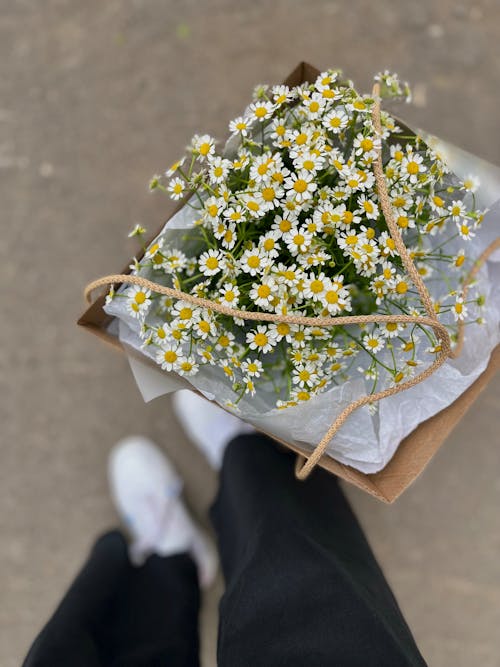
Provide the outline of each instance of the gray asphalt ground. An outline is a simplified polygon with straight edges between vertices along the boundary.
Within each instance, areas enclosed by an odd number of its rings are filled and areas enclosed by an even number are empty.
[[[83,305],[81,289],[89,279],[120,269],[134,250],[126,235],[136,221],[154,230],[170,210],[165,197],[147,193],[148,177],[172,163],[196,130],[225,137],[226,122],[241,111],[254,84],[281,81],[301,59],[322,68],[339,66],[362,87],[368,88],[373,73],[389,66],[414,84],[415,105],[402,111],[407,119],[492,161],[500,163],[500,4],[495,0],[425,0],[277,1],[69,0],[2,0],[0,7],[0,324],[0,591],[0,665],[16,667],[74,575],[96,534],[117,522],[107,494],[105,469],[108,450],[117,439],[132,432],[146,433],[163,445],[186,476],[186,496],[196,515],[202,519],[217,484],[212,472],[179,431],[167,399],[144,405],[123,357],[74,325]],[[500,523],[498,375],[422,476],[394,506],[387,507],[353,489],[348,492],[428,662],[433,667],[498,667],[500,650]],[[222,589],[221,581],[205,598],[203,620],[204,667],[214,665],[217,599]]]

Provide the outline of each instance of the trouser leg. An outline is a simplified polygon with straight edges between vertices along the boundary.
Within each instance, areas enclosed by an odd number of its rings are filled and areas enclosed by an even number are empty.
[[[199,592],[196,567],[187,553],[167,557],[151,556],[141,568],[133,567],[129,560],[125,538],[115,530],[98,539],[87,561],[77,576],[52,617],[35,641],[24,663],[24,667],[51,667],[68,664],[74,667],[121,666],[135,666],[198,667],[198,624]]]
[[[409,665],[425,665],[393,595],[354,515],[334,478],[323,470],[317,470],[303,483],[294,478],[293,457],[278,451],[267,437],[259,435],[243,435],[232,441],[227,449],[221,474],[220,490],[212,511],[226,583],[226,592],[221,602],[218,653],[220,667],[279,666],[294,667],[350,666],[369,667],[403,667]]]

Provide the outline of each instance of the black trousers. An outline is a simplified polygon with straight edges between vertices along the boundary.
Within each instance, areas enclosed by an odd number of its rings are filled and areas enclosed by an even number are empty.
[[[219,492],[211,511],[227,587],[220,605],[218,664],[222,667],[400,667],[425,665],[396,601],[335,478],[319,469],[304,483],[294,479],[292,457],[277,450],[270,440],[260,435],[242,435],[231,442],[225,454]],[[23,667],[133,667],[198,667],[198,612],[200,597],[195,566],[188,554],[165,557],[151,556],[141,568],[133,567],[128,560],[126,542],[120,532],[111,532],[98,539],[87,561],[54,614],[35,641]]]

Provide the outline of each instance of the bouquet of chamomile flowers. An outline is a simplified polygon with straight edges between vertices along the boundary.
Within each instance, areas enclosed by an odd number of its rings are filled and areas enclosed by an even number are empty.
[[[372,116],[374,97],[360,94],[338,70],[322,72],[314,83],[257,87],[246,111],[228,125],[232,135],[222,150],[210,135],[195,135],[184,156],[161,176],[153,176],[149,188],[166,192],[174,200],[186,199],[181,213],[189,222],[170,230],[168,224],[131,267],[132,273],[158,283],[238,310],[307,317],[340,317],[348,315],[425,315],[421,299],[404,266],[386,222],[375,187],[374,161],[381,150],[384,175],[396,223],[408,252],[432,297],[436,315],[455,341],[459,322],[481,324],[484,296],[471,288],[466,295],[461,286],[472,263],[467,248],[486,212],[475,207],[476,178],[459,179],[423,139],[384,110],[380,116],[382,132],[377,133]],[[107,308],[111,313],[119,300],[126,304],[128,326],[139,332],[143,348],[163,369],[191,379],[198,375],[216,376],[230,388],[229,408],[263,395],[268,409],[293,407],[352,380],[362,378],[368,394],[397,385],[431,363],[442,347],[432,328],[418,323],[391,321],[335,325],[326,327],[270,321],[248,321],[135,285],[109,292]],[[409,99],[409,88],[387,71],[377,76],[381,98]],[[142,238],[145,231],[139,224],[130,235]]]

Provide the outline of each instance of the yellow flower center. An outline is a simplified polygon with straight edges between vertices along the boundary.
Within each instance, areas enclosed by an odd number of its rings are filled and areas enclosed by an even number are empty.
[[[258,211],[260,207],[258,203],[259,202],[257,202],[253,200],[249,200],[251,201],[247,202],[247,206],[250,210],[254,211]]]
[[[390,322],[386,323],[386,329],[391,332],[396,331],[398,327],[398,324],[394,322]]]
[[[402,228],[407,228],[409,223],[408,218],[407,216],[402,215],[398,217],[397,222],[398,226],[399,226]]]
[[[202,320],[203,321],[200,321],[198,326],[202,332],[206,333],[210,332],[210,323],[206,321]]]
[[[218,212],[218,207],[214,204],[208,206],[207,210],[210,216],[213,217],[217,216]]]
[[[219,177],[223,175],[223,168],[219,166],[218,166],[213,169],[214,176]]]
[[[290,326],[286,323],[282,322],[277,325],[277,332],[282,336],[286,336],[290,331]]]
[[[231,290],[229,290],[225,292],[224,297],[226,301],[231,302],[235,299],[235,293]]]
[[[284,233],[290,231],[291,227],[291,223],[288,219],[284,219],[280,221],[279,226],[280,231]]]
[[[211,256],[207,258],[206,263],[206,267],[211,270],[215,270],[219,265],[219,261],[217,257],[216,257]]]
[[[407,166],[407,170],[410,175],[414,175],[418,174],[419,170],[419,166],[417,162],[416,162],[412,160],[408,162]]]
[[[408,284],[404,281],[400,281],[396,286],[396,292],[399,294],[404,294],[407,292],[408,288]]]
[[[261,106],[256,108],[254,112],[257,118],[261,118],[265,117],[268,112],[266,108],[267,107]]]
[[[262,298],[266,298],[271,294],[271,290],[268,285],[263,284],[258,287],[257,292],[259,297]]]
[[[262,333],[259,333],[255,334],[254,339],[255,344],[259,347],[263,347],[267,344],[268,340],[268,338],[266,334]]]
[[[304,243],[305,239],[305,237],[301,234],[296,234],[293,239],[293,242],[298,246],[302,245]]]
[[[179,315],[180,319],[185,320],[190,319],[192,316],[192,309],[188,307],[185,307],[180,310]]]
[[[374,145],[372,140],[368,138],[364,138],[360,143],[360,145],[364,152],[368,152],[368,151],[372,150]]]
[[[174,363],[177,359],[178,356],[176,352],[172,350],[168,350],[164,352],[164,358],[165,362],[170,363]]]
[[[247,265],[251,268],[258,268],[260,264],[260,259],[258,255],[252,255],[248,257],[247,261]]]
[[[306,382],[310,380],[311,375],[309,371],[305,369],[304,369],[300,371],[299,376],[300,380]]]
[[[208,155],[208,152],[209,154],[211,148],[211,144],[209,142],[205,142],[200,145],[199,150],[200,154],[204,156]]]
[[[313,113],[315,113],[319,110],[320,106],[318,102],[315,100],[311,102],[309,106],[309,110]]]
[[[299,145],[303,145],[306,143],[307,139],[307,134],[303,133],[301,133],[296,137],[295,142]]]
[[[193,369],[193,365],[192,363],[188,361],[184,361],[181,365],[181,370],[183,370],[185,372],[189,372]]]
[[[337,304],[338,302],[339,297],[337,292],[333,290],[331,290],[326,292],[325,296],[327,303],[332,304]]]
[[[294,184],[293,189],[298,193],[302,193],[306,191],[307,189],[307,182],[303,179],[297,179]]]
[[[262,176],[264,176],[267,172],[269,167],[270,161],[266,161],[266,162],[259,165],[257,169],[258,174]]]
[[[134,298],[137,305],[138,304],[143,304],[146,300],[146,294],[143,292],[141,291],[136,293]]]
[[[262,196],[265,201],[270,202],[274,200],[275,196],[275,192],[274,188],[270,187],[267,187],[262,190]]]
[[[222,347],[226,347],[229,345],[230,341],[229,337],[224,334],[219,337],[218,342]]]
[[[316,279],[312,281],[310,287],[312,292],[317,294],[323,291],[324,286],[322,281]]]

